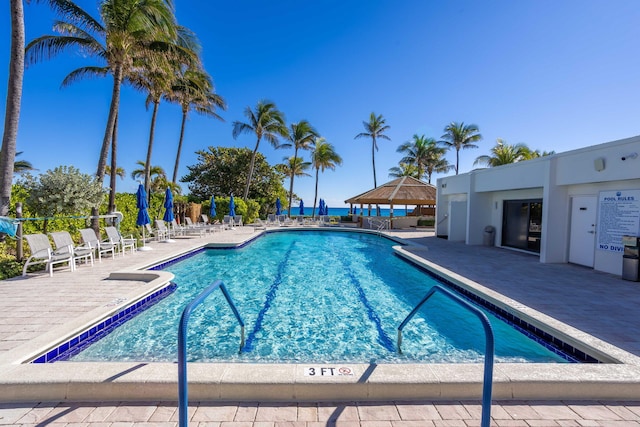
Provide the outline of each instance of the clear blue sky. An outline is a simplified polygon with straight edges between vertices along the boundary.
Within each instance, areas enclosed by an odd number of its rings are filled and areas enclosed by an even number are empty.
[[[414,0],[392,1],[298,1],[210,1],[176,0],[178,22],[194,31],[202,41],[204,64],[229,106],[224,123],[192,114],[187,125],[180,170],[181,177],[196,160],[195,151],[210,146],[254,147],[254,138],[246,134],[234,141],[231,134],[233,120],[245,120],[242,110],[262,99],[273,100],[285,114],[289,124],[307,118],[337,150],[345,162],[334,172],[328,171],[320,176],[320,195],[333,207],[342,207],[345,199],[372,188],[371,140],[354,139],[372,111],[387,118],[390,141],[382,140],[376,156],[378,184],[388,181],[388,171],[402,157],[395,149],[417,133],[438,139],[449,122],[477,123],[484,138],[477,149],[461,151],[461,173],[471,170],[476,157],[488,153],[498,137],[510,143],[525,143],[533,149],[561,152],[640,134],[640,2],[636,0],[434,1]],[[23,156],[42,172],[60,165],[72,165],[87,173],[95,173],[110,97],[111,79],[83,81],[63,90],[59,83],[72,70],[95,60],[68,53],[55,60],[38,64],[26,70],[18,146]],[[144,106],[144,95],[126,87],[122,95],[118,163],[130,174],[137,160],[145,159],[150,117]],[[180,113],[178,107],[164,103],[160,106],[152,163],[172,173],[179,133]],[[4,118],[10,35],[9,7],[6,3],[0,12],[0,96]],[[53,16],[45,4],[25,5],[27,41],[51,31]],[[294,190],[310,206],[314,192],[314,178],[297,178]],[[263,140],[260,148],[272,165],[293,154],[291,150],[274,150]],[[136,183],[129,178],[118,181],[119,191],[135,192]],[[79,4],[97,17],[97,0],[78,0]],[[456,161],[453,150],[446,156],[452,164]]]

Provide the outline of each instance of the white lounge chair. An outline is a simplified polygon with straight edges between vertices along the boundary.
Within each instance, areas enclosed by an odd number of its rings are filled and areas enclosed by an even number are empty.
[[[104,241],[100,241],[94,230],[90,228],[80,229],[81,236],[83,243],[93,250],[98,253],[99,262],[101,262],[102,254],[106,254],[110,252],[115,260],[115,254],[118,249],[117,245],[113,244],[108,240]]]
[[[242,215],[235,215],[237,216],[233,217],[234,225],[242,227],[243,225],[243,219]]]
[[[117,228],[112,226],[105,227],[105,231],[107,235],[110,242],[118,246],[123,256],[126,254],[126,250],[128,249],[131,251],[132,255],[137,248],[137,240],[131,236],[127,238],[121,235]]]
[[[199,229],[203,229],[206,231],[214,233],[217,230],[222,230],[222,226],[219,224],[206,224],[202,223],[194,224],[191,219],[192,218],[186,217],[185,216],[185,221],[186,225],[188,228]]]
[[[89,246],[85,244],[76,246],[72,239],[70,234],[66,231],[59,231],[50,233],[56,247],[56,252],[61,254],[70,251],[72,255],[74,263],[74,270],[76,266],[76,261],[83,260],[87,263],[94,265],[94,250]]]
[[[33,234],[29,235],[25,235],[24,237],[28,244],[31,251],[31,255],[27,260],[23,268],[22,276],[27,276],[27,266],[44,263],[46,265],[44,270],[49,272],[51,278],[53,275],[53,267],[55,264],[68,263],[71,271],[75,270],[74,262],[71,250],[67,249],[65,252],[61,253],[54,251],[48,237],[43,234]]]
[[[269,214],[267,218],[267,225],[278,226],[280,225],[279,221],[277,220],[277,216],[274,214]]]
[[[232,229],[234,225],[233,220],[229,215],[224,215],[222,224],[224,229]]]
[[[187,234],[187,227],[186,227],[182,225],[178,224],[176,219],[173,219],[169,224],[169,234],[173,234],[173,236],[183,236]]]
[[[254,227],[254,231],[255,230],[261,229],[266,230],[268,226],[268,224],[263,221],[259,218],[256,218],[253,224],[250,224]]]

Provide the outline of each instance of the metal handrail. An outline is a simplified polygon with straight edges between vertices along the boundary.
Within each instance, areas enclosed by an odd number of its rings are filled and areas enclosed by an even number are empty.
[[[217,280],[211,285],[203,291],[190,303],[184,308],[180,321],[178,335],[178,364],[179,386],[179,427],[188,427],[188,393],[187,370],[186,354],[187,348],[187,328],[189,319],[191,312],[209,296],[214,291],[219,287],[233,312],[241,327],[241,341],[239,353],[241,352],[245,342],[244,323],[224,284],[221,280]]]
[[[482,407],[481,427],[490,427],[490,422],[491,400],[494,357],[494,334],[490,323],[486,315],[479,309],[457,295],[439,285],[435,285],[405,319],[398,328],[398,352],[402,353],[401,349],[402,339],[402,330],[405,326],[414,316],[423,304],[435,293],[439,292],[468,309],[479,318],[484,328],[486,338],[485,343],[484,371]]]

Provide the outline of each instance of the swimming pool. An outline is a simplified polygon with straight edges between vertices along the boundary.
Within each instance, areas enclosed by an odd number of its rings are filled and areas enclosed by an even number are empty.
[[[304,231],[269,234],[238,250],[205,250],[166,268],[176,275],[177,290],[170,295],[70,359],[76,361],[175,361],[177,354],[177,326],[182,310],[199,292],[218,278],[224,281],[247,325],[247,340],[243,351],[238,355],[239,328],[221,295],[213,294],[206,302],[208,310],[201,308],[193,312],[189,329],[189,357],[191,361],[300,363],[304,362],[409,363],[422,362],[445,363],[470,363],[482,361],[484,337],[480,323],[461,308],[450,304],[446,298],[435,297],[404,330],[403,354],[398,354],[396,347],[396,329],[410,311],[436,282],[434,278],[393,254],[392,247],[396,243],[386,238],[368,234],[337,232]],[[566,359],[522,334],[488,312],[496,337],[496,362],[562,362]]]

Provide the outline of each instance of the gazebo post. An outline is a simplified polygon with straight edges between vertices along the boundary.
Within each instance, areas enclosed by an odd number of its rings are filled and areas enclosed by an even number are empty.
[[[389,226],[391,230],[393,227],[393,205],[391,202],[390,207],[390,224]]]

